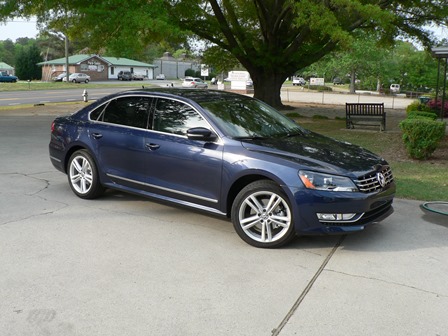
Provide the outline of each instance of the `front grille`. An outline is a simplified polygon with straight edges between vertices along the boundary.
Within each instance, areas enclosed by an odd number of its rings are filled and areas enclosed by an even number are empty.
[[[393,178],[392,172],[389,166],[383,166],[381,171],[375,171],[367,174],[358,178],[355,182],[361,192],[368,193],[374,192],[382,189],[392,183],[394,179]],[[381,179],[378,174],[382,174],[384,177],[384,185],[381,185]]]

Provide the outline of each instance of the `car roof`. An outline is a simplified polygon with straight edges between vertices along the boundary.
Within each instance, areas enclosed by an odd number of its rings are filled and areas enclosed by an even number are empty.
[[[85,111],[89,112],[92,110],[108,101],[122,97],[133,96],[152,96],[161,98],[165,97],[170,98],[177,98],[185,101],[185,102],[189,101],[201,105],[201,103],[210,102],[229,101],[236,100],[240,102],[244,100],[250,100],[254,98],[231,92],[219,90],[204,90],[185,88],[159,87],[154,88],[146,88],[122,91],[102,97],[86,107],[86,109],[82,109],[78,112]]]
[[[203,90],[184,88],[147,88],[132,90],[125,91],[116,95],[118,96],[121,94],[139,94],[137,93],[146,94],[165,95],[182,97],[189,99],[198,103],[212,101],[226,100],[237,99],[252,99],[248,97],[240,94],[231,92],[219,90]]]

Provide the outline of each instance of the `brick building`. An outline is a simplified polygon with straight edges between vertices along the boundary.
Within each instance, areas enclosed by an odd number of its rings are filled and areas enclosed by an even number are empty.
[[[114,79],[117,79],[117,76],[120,71],[129,71],[132,73],[137,73],[142,74],[149,79],[154,79],[154,71],[155,65],[145,63],[125,58],[107,57],[96,55],[89,55],[81,54],[68,57],[69,73],[84,73],[89,75],[92,81],[102,81]],[[42,81],[49,81],[54,77],[66,71],[66,59],[64,58],[57,59],[38,63],[39,66],[42,66]]]

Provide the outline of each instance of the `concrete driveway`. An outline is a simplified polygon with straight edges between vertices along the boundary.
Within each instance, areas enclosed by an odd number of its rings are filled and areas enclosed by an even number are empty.
[[[394,215],[382,223],[356,235],[341,237],[301,237],[284,249],[266,250],[253,248],[239,239],[229,221],[117,192],[108,192],[103,198],[93,201],[80,200],[71,192],[65,176],[51,167],[47,149],[51,116],[42,115],[24,116],[5,115],[0,112],[0,336],[53,335],[57,336],[114,335],[250,335],[448,335],[448,221],[446,217],[425,215],[419,208],[419,202],[396,200]]]

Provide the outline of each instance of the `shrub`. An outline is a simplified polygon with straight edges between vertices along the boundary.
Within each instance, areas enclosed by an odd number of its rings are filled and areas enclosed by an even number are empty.
[[[436,149],[439,141],[445,136],[446,123],[427,119],[405,119],[400,123],[400,127],[403,132],[403,140],[410,156],[415,159],[422,160],[428,159]]]
[[[185,77],[194,77],[195,75],[195,70],[194,70],[190,68],[188,69],[186,69],[185,72]]]
[[[310,85],[309,88],[311,90],[316,90],[320,92],[325,91],[332,91],[334,90],[330,87],[321,85]]]
[[[289,112],[284,115],[290,118],[301,118],[305,117],[296,112]]]
[[[440,116],[440,113],[442,109],[442,100],[438,98],[436,102],[435,98],[428,103],[429,108]],[[448,100],[447,100],[445,101],[444,102],[444,117],[448,117]]]
[[[406,109],[407,114],[408,113],[412,111],[421,111],[430,112],[431,110],[431,108],[426,104],[424,104],[418,101],[414,101],[414,102],[408,105]]]
[[[437,114],[433,112],[416,111],[412,111],[408,113],[407,118],[412,119],[424,119],[435,120],[438,118]]]

